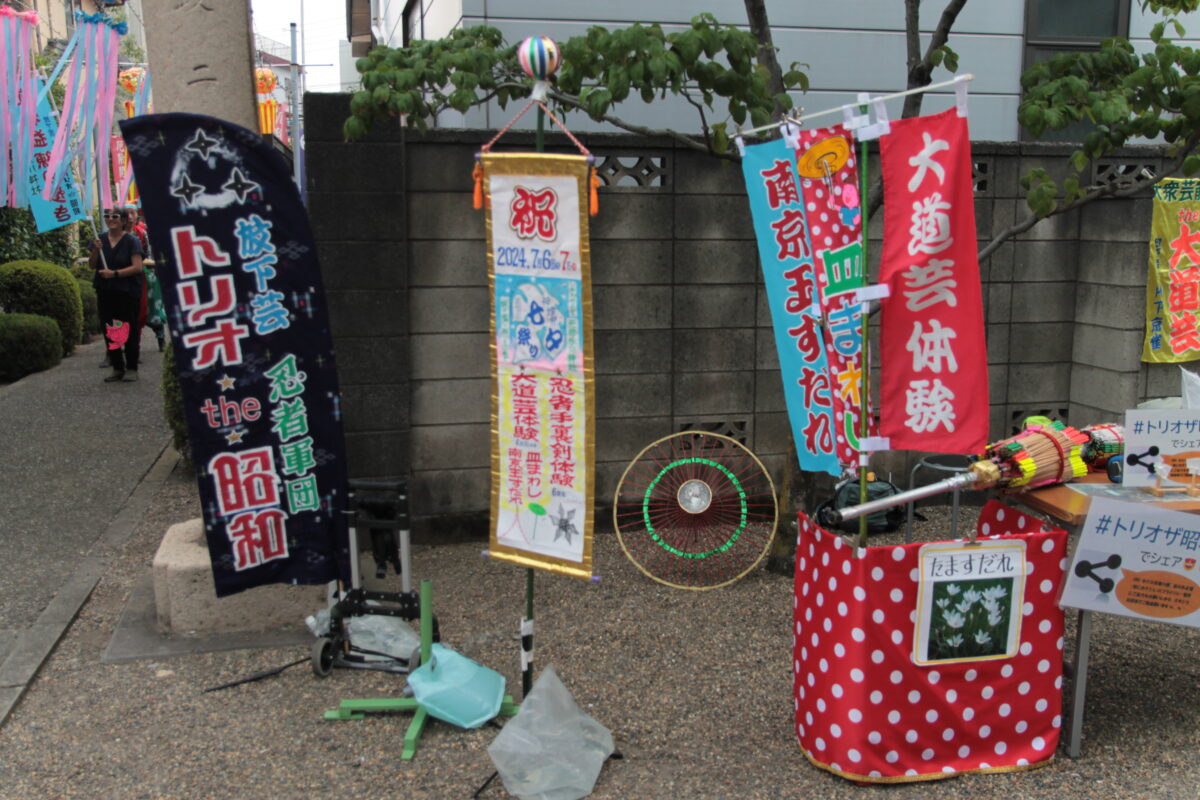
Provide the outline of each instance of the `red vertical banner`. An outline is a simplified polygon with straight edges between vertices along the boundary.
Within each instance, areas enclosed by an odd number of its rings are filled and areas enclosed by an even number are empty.
[[[826,334],[824,338],[833,404],[838,461],[844,465],[855,465],[859,458],[862,405],[862,349],[860,305],[856,292],[864,283],[862,256],[862,212],[858,189],[859,173],[852,132],[839,125],[830,128],[802,130],[798,135],[797,165],[804,199],[810,249],[816,261],[815,275],[819,288],[819,298]]]
[[[987,364],[974,211],[972,171],[967,120],[951,109],[936,115],[892,121],[890,134],[880,138],[885,203],[880,282],[890,286],[890,298],[884,301],[881,317],[881,435],[889,437],[891,448],[967,454],[982,451],[987,441],[989,412]]]

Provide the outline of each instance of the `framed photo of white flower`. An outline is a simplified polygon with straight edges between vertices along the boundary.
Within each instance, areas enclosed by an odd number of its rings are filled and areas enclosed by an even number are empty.
[[[923,665],[1012,658],[1018,652],[1027,568],[1025,542],[1018,540],[985,540],[974,543],[950,542],[931,543],[920,547],[919,556],[916,625],[913,647],[913,662]]]

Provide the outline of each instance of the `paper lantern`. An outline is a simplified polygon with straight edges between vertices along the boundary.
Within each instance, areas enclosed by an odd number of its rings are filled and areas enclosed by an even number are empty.
[[[260,133],[267,135],[274,134],[276,126],[276,118],[279,106],[278,101],[271,99],[259,101],[258,108]]]
[[[540,36],[526,38],[518,47],[517,53],[519,62],[522,69],[526,74],[538,81],[544,81],[556,72],[561,60],[561,55],[557,45],[550,37]]]
[[[260,67],[255,70],[257,94],[269,94],[277,87],[277,79],[275,73],[270,68],[264,67]]]

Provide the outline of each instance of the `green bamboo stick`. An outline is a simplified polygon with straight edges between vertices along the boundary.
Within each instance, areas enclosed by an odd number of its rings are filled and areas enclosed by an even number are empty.
[[[869,434],[869,409],[870,383],[869,314],[863,313],[861,321],[860,402],[859,437],[860,448]],[[862,218],[862,237],[861,260],[864,285],[870,273],[868,255],[869,233],[869,189],[868,144],[863,140],[860,144],[860,206]],[[860,504],[868,502],[868,465],[860,463],[859,471],[860,491]],[[859,532],[858,547],[866,548],[868,535],[868,515],[863,515],[859,520]],[[868,107],[863,106],[861,111],[866,112]]]

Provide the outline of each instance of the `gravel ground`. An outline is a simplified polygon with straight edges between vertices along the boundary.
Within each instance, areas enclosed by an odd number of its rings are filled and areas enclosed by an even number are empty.
[[[612,730],[623,759],[606,764],[593,798],[851,798],[885,793],[891,798],[1194,798],[1200,761],[1197,632],[1098,615],[1094,630],[1089,704],[1082,759],[1059,757],[1044,768],[1015,774],[967,775],[931,783],[865,788],[818,770],[805,761],[792,735],[790,660],[791,580],[758,570],[732,586],[703,593],[669,589],[646,578],[625,558],[611,532],[595,537],[600,584],[537,574],[537,665],[552,663],[578,703]],[[155,548],[169,524],[199,515],[191,477],[175,472],[0,733],[0,798],[296,798],[336,792],[345,797],[468,798],[494,769],[485,751],[497,728],[463,731],[435,721],[428,725],[414,761],[400,761],[401,740],[410,717],[376,715],[360,721],[328,722],[321,715],[345,697],[397,696],[404,678],[380,673],[340,669],[321,681],[303,663],[275,677],[209,694],[202,689],[306,657],[307,649],[233,651],[111,665],[99,662],[134,581],[147,573]],[[414,548],[414,573],[433,580],[434,602],[445,644],[504,673],[512,690],[520,688],[518,622],[524,608],[524,570],[480,558],[481,543]],[[931,508],[916,538],[932,538],[948,528],[946,509]],[[497,780],[480,797],[507,797]],[[871,542],[900,541],[897,533]]]

